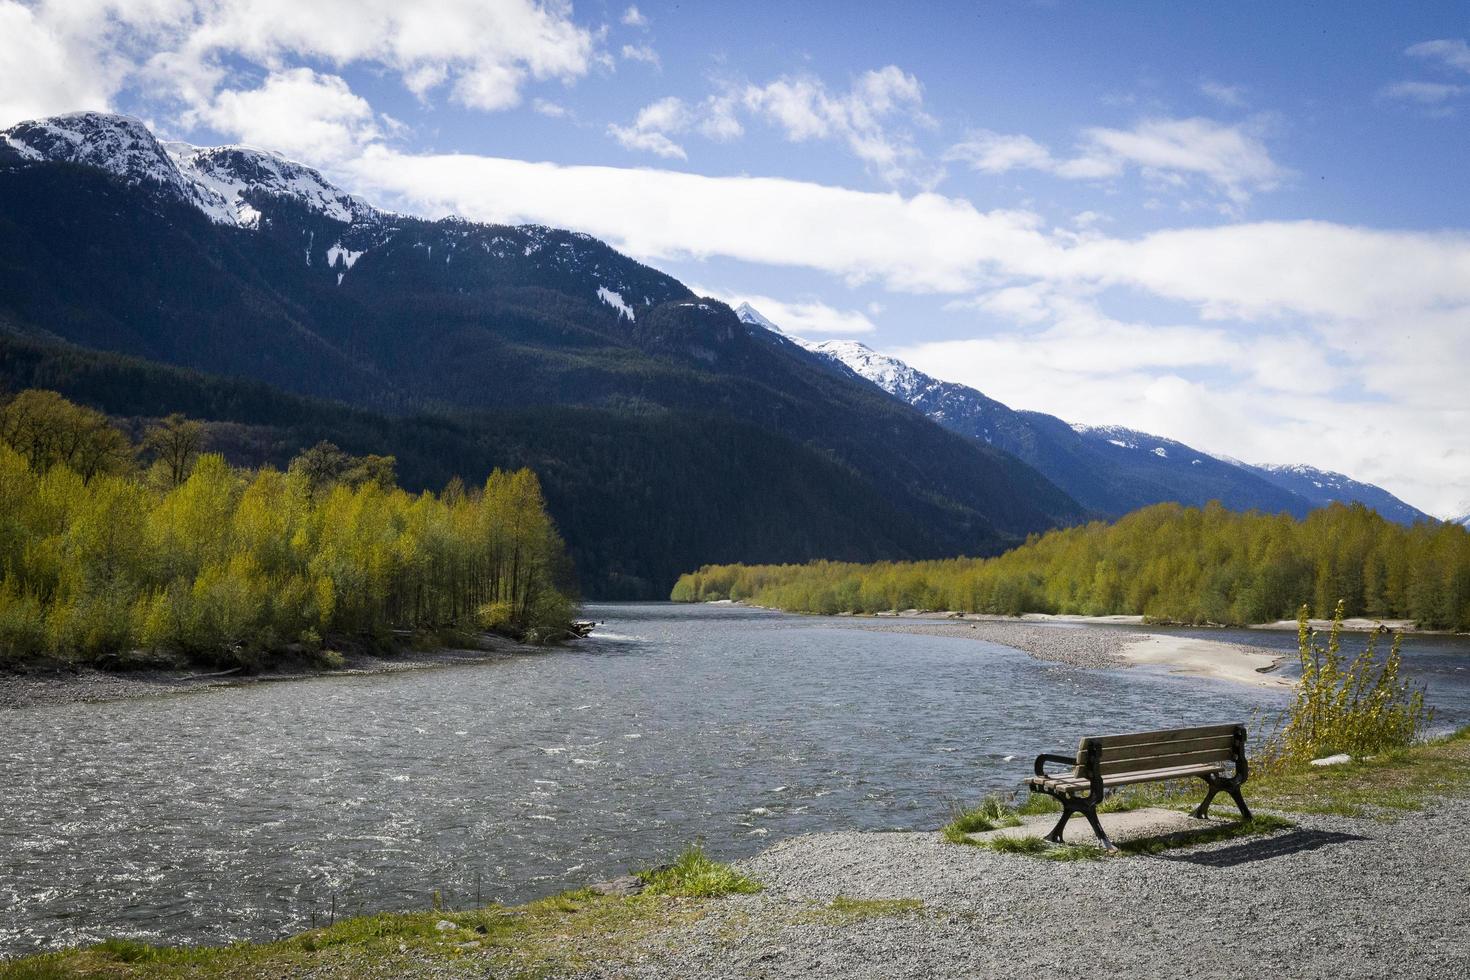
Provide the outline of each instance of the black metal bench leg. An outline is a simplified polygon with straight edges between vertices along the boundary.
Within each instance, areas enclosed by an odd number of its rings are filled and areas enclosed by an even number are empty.
[[[1239,810],[1241,815],[1244,820],[1252,820],[1252,815],[1243,798],[1240,787],[1232,785],[1227,787],[1227,791],[1233,799]]]
[[[1105,850],[1112,851],[1117,850],[1116,846],[1108,838],[1101,825],[1095,808],[1088,808],[1083,811],[1095,835]]]
[[[1198,819],[1206,819],[1212,801],[1219,791],[1219,787],[1210,784],[1208,792],[1205,798],[1194,811],[1192,811],[1191,816]]]
[[[1078,811],[1063,800],[1063,813],[1052,830],[1044,839],[1049,842],[1056,843],[1063,843],[1063,831],[1067,822],[1073,814]]]

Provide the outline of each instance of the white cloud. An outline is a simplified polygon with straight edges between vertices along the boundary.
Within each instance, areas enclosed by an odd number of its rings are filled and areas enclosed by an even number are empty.
[[[562,118],[569,115],[569,110],[561,104],[540,97],[532,99],[532,107],[534,111],[541,115],[553,118]]]
[[[347,158],[383,135],[366,100],[352,93],[346,82],[338,76],[318,74],[307,67],[274,72],[257,88],[246,90],[226,90],[219,93],[209,107],[196,114],[213,129],[228,133],[238,140],[320,166]]]
[[[1078,241],[1046,232],[1038,216],[1024,211],[980,211],[968,200],[935,194],[872,193],[778,178],[714,177],[660,170],[558,165],[469,155],[403,154],[379,147],[370,149],[352,170],[365,189],[377,189],[428,213],[457,213],[485,220],[541,222],[590,231],[648,259],[720,255],[757,263],[817,269],[853,281],[877,280],[904,291],[966,293],[1008,280],[1126,287],[1193,304],[1209,317],[1326,316],[1359,320],[1470,304],[1470,235],[1384,231],[1313,221],[1239,223],[1162,231],[1127,240],[1093,234]],[[681,120],[684,106],[676,100],[652,105],[639,118],[665,125]]]
[[[610,124],[607,132],[627,149],[647,151],[666,158],[688,159],[686,150],[673,138],[693,130],[715,142],[727,142],[743,135],[744,128],[736,113],[737,106],[732,98],[726,95],[711,95],[700,104],[692,105],[677,97],[666,97],[644,107],[629,126]]]
[[[786,301],[759,294],[737,294],[691,284],[691,289],[698,294],[718,299],[734,308],[746,302],[786,333],[804,338],[816,335],[833,334],[848,336],[872,333],[877,329],[870,317],[861,311],[839,309],[817,299]]]
[[[789,141],[832,140],[842,143],[886,182],[931,184],[937,175],[924,165],[923,155],[902,123],[933,124],[922,108],[922,88],[917,79],[892,65],[857,76],[847,92],[832,93],[824,82],[812,75],[784,76],[766,84],[726,84],[700,102],[690,103],[672,96],[646,107],[631,126],[611,125],[608,132],[627,148],[650,151],[666,157],[685,158],[685,150],[673,137],[691,130],[719,143],[733,140],[745,134],[744,117],[754,117],[778,128]],[[624,57],[632,57],[632,46],[624,47]],[[679,112],[667,111],[677,104]]]
[[[1004,134],[986,130],[975,130],[966,139],[950,148],[945,155],[946,160],[962,162],[979,172],[994,174],[1004,173],[1016,168],[1047,170],[1057,166],[1049,150],[1031,137],[1019,134]]]
[[[628,26],[639,27],[647,27],[649,23],[648,19],[640,11],[638,7],[636,5],[627,7],[621,17],[621,23]]]
[[[1467,86],[1434,82],[1412,81],[1400,81],[1386,86],[1379,91],[1383,97],[1411,101],[1430,106],[1436,106],[1464,94],[1470,90]]]
[[[79,109],[107,109],[118,84],[114,74],[101,60],[86,57],[68,36],[27,7],[10,0],[0,0],[0,76],[0,128],[24,120]]]
[[[571,82],[586,74],[601,56],[596,35],[572,21],[570,5],[558,0],[426,0],[417,4],[389,0],[171,0],[53,0],[26,7],[9,0],[0,0],[0,111],[24,116],[107,104],[123,85],[132,83],[201,114],[210,110],[221,83],[241,62],[275,75],[306,59],[316,67],[367,64],[396,73],[407,90],[424,99],[441,90],[466,107],[494,111],[518,105],[527,82],[550,79]]]
[[[608,132],[626,149],[647,151],[666,158],[688,159],[684,149],[671,138],[671,134],[681,133],[690,127],[692,115],[687,105],[678,97],[666,97],[643,108],[631,126],[609,125]]]
[[[708,138],[717,142],[727,142],[738,138],[744,134],[744,128],[738,116],[738,103],[735,97],[728,95],[714,95],[706,98],[698,127],[700,132]]]
[[[560,165],[457,154],[410,155],[375,146],[356,162],[349,174],[363,191],[385,194],[424,214],[455,213],[486,221],[533,221],[583,230],[607,239],[645,260],[720,254],[752,262],[820,269],[850,280],[878,279],[897,289],[958,292],[972,289],[1001,260],[1043,270],[1057,257],[1033,214],[1008,211],[979,212],[970,202],[929,193],[906,197],[893,193],[872,193],[779,178],[713,177],[662,170]],[[678,110],[670,105],[657,113],[678,120]]]
[[[1201,179],[1236,204],[1245,202],[1254,191],[1268,191],[1278,186],[1286,171],[1274,162],[1261,139],[1245,127],[1227,125],[1199,117],[1182,119],[1146,118],[1128,130],[1094,127],[1084,130],[1075,156],[1057,159],[1046,146],[1025,135],[977,131],[948,151],[945,158],[963,161],[979,172],[1002,173],[1018,168],[1042,170],[1064,178],[1092,180],[1116,177],[1129,167],[1137,168],[1145,177],[1176,185],[1190,178]]]
[[[1201,93],[1223,106],[1230,108],[1240,108],[1245,106],[1245,87],[1238,85],[1230,85],[1207,79],[1200,81],[1199,88]]]
[[[638,45],[624,44],[621,50],[621,55],[624,59],[648,64],[656,68],[661,68],[661,60],[656,50],[649,43]]]
[[[1407,55],[1437,62],[1444,68],[1470,73],[1470,44],[1464,39],[1436,39],[1415,44],[1405,50]]]
[[[1284,172],[1272,159],[1260,140],[1239,127],[1223,125],[1204,118],[1184,119],[1147,119],[1128,130],[1092,128],[1085,131],[1086,142],[1085,155],[1100,155],[1143,168],[1145,172],[1203,176],[1237,201],[1248,197],[1251,190],[1271,190],[1277,186]]]
[[[893,126],[894,120],[930,125],[932,121],[923,110],[923,89],[917,78],[892,65],[858,75],[846,93],[832,93],[821,79],[809,75],[785,76],[762,86],[746,85],[740,94],[744,108],[783,130],[787,139],[794,142],[818,139],[842,140],[854,154],[889,183],[932,181],[932,175],[921,172],[922,156],[907,129]]]

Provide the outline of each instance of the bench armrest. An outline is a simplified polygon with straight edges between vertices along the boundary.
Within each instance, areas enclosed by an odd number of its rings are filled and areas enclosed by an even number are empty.
[[[1052,754],[1041,754],[1036,758],[1034,766],[1034,772],[1036,776],[1041,777],[1048,776],[1044,769],[1044,764],[1048,762],[1062,763],[1071,766],[1076,766],[1076,756],[1067,756]]]

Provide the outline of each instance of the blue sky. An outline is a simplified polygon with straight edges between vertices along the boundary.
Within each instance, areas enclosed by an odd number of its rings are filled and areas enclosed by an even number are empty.
[[[586,230],[720,298],[749,301],[790,330],[816,339],[853,338],[1019,407],[1049,411],[1075,422],[1127,424],[1255,462],[1308,462],[1381,484],[1441,517],[1470,510],[1470,198],[1463,190],[1470,145],[1470,10],[1459,4],[958,3],[941,5],[536,3],[532,0],[356,0],[84,0],[0,3],[0,124],[71,109],[108,108],[141,116],[162,134],[201,143],[248,142],[305,161],[378,204],[417,213],[554,224]]]

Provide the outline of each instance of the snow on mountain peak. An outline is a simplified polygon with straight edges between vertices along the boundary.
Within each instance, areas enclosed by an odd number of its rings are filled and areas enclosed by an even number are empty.
[[[786,333],[779,326],[759,312],[747,302],[742,302],[734,311],[737,317],[744,323],[760,327],[775,333],[784,335]]]
[[[199,195],[143,122],[130,116],[97,112],[76,112],[43,119],[24,121],[0,132],[0,138],[27,160],[82,164],[107,170],[131,184],[149,184],[196,205],[200,204]]]
[[[319,172],[276,154],[241,146],[198,147],[182,142],[161,143],[142,121],[124,115],[99,112],[78,112],[19,123],[0,132],[0,138],[26,160],[77,163],[103,169],[132,184],[148,184],[200,210],[215,223],[250,228],[257,228],[260,212],[245,199],[253,190],[296,199],[317,213],[347,223],[371,219],[379,214],[374,208],[329,183]]]
[[[855,373],[910,404],[937,382],[897,359],[874,351],[862,343],[854,341],[826,341],[807,345],[808,349],[839,361]]]
[[[1257,468],[1278,475],[1295,477],[1309,481],[1317,489],[1346,490],[1357,482],[1344,474],[1319,468],[1304,464],[1262,464]]]
[[[248,193],[256,190],[299,201],[315,212],[345,223],[371,219],[377,215],[376,209],[330,183],[317,170],[289,160],[279,154],[242,146],[196,147],[186,143],[172,142],[163,145],[181,172],[221,201],[226,210],[218,216],[207,211],[214,220],[254,228],[260,215],[245,199]]]

